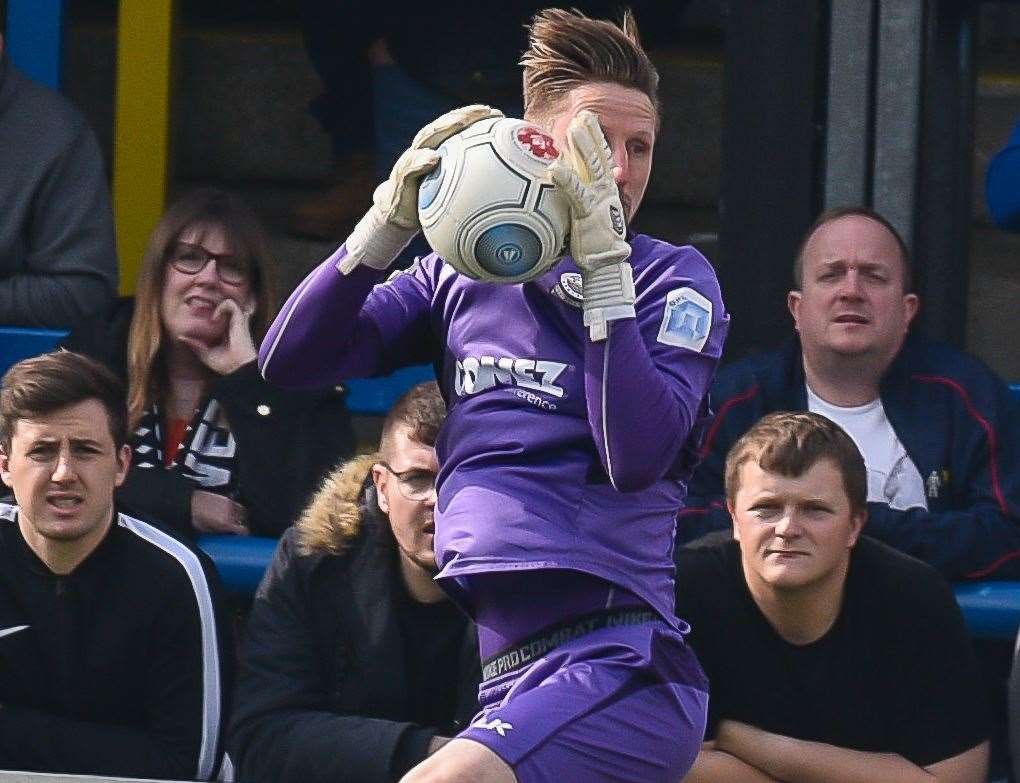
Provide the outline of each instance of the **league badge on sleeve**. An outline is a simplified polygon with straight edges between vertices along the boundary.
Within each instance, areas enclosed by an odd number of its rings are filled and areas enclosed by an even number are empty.
[[[657,339],[661,343],[700,352],[707,342],[711,329],[713,310],[713,303],[706,297],[689,287],[683,287],[667,293],[662,321]]]
[[[575,272],[566,272],[561,274],[559,280],[553,287],[550,292],[568,304],[579,309],[583,307],[583,286],[581,275]]]

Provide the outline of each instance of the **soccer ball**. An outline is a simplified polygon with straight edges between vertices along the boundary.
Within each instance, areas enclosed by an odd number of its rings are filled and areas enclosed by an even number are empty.
[[[485,282],[518,283],[537,278],[564,256],[570,217],[567,201],[549,179],[546,168],[559,155],[552,138],[538,128],[520,119],[490,118],[478,122],[446,140],[438,149],[440,165],[421,181],[418,197],[418,210],[425,237],[434,250],[460,273]]]

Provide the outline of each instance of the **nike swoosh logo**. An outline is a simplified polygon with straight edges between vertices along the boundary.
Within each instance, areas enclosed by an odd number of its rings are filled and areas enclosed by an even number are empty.
[[[2,629],[0,629],[0,638],[14,634],[21,631],[29,628],[29,625],[20,625],[18,626],[14,626]]]

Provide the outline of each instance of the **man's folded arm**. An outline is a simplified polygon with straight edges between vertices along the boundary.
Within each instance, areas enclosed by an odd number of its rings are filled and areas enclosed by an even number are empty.
[[[880,780],[884,783],[980,783],[985,780],[988,761],[988,743],[984,742],[952,757],[921,767],[895,753],[876,753],[849,749],[830,744],[803,740],[772,733],[747,724],[731,721],[722,721],[716,739],[716,748],[730,754],[776,779],[801,783],[873,783]]]
[[[718,783],[723,780],[732,783],[777,783],[776,779],[736,757],[728,753],[706,746],[699,753],[692,768],[683,779],[683,783]]]

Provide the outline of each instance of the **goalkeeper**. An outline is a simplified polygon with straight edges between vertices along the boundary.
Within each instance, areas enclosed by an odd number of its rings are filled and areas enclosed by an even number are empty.
[[[705,720],[707,681],[683,638],[688,626],[674,615],[672,550],[675,518],[708,418],[707,395],[729,325],[713,269],[698,252],[625,231],[647,187],[658,123],[657,74],[641,48],[629,13],[621,27],[566,11],[548,10],[536,16],[524,60],[525,118],[547,129],[563,153],[552,167],[552,177],[572,204],[571,255],[524,284],[496,285],[470,280],[433,254],[385,281],[387,267],[417,231],[417,183],[439,161],[434,149],[449,135],[498,112],[477,105],[448,113],[421,131],[376,192],[373,205],[343,246],[308,276],[291,296],[263,343],[259,362],[268,380],[295,387],[331,384],[347,378],[386,374],[402,365],[433,361],[450,410],[436,445],[440,461],[435,540],[440,584],[471,613],[478,625],[483,671],[479,714],[467,729],[404,777],[404,782],[679,781],[699,751]]]

